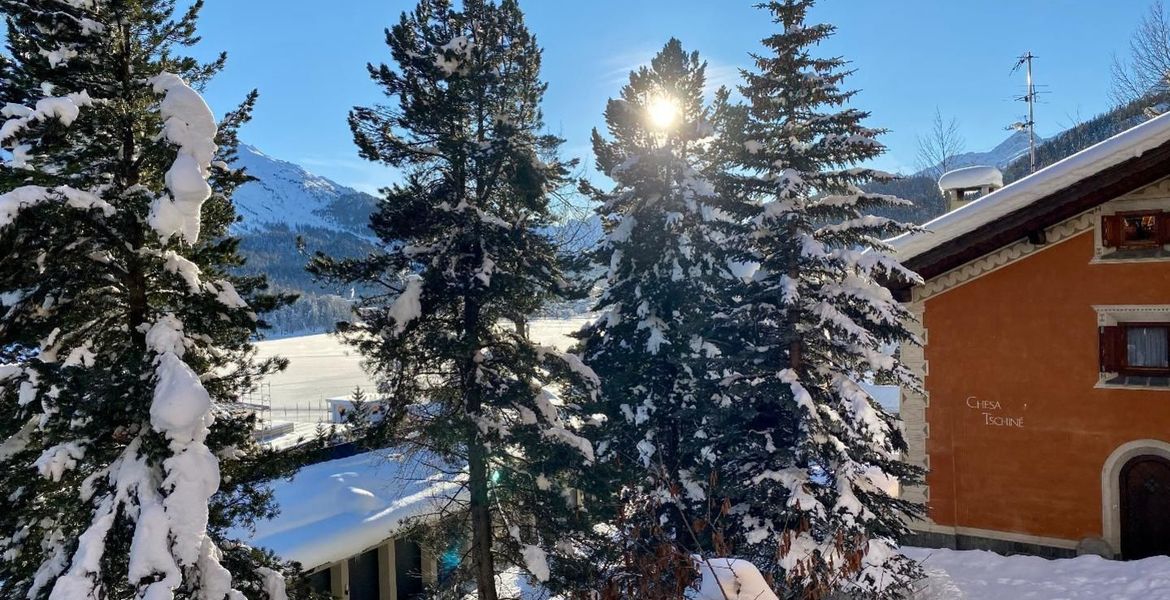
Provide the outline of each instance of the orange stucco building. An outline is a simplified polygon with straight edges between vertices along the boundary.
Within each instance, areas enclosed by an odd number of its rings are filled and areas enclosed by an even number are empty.
[[[924,390],[902,390],[901,406],[912,461],[928,469],[926,485],[903,492],[927,504],[928,518],[914,525],[919,543],[1059,555],[1090,552],[1129,559],[1170,552],[1170,297],[1170,119],[1161,116],[1019,181],[966,204],[925,226],[929,231],[891,240],[897,256],[924,278],[921,284],[894,289],[918,317],[920,343],[902,347],[902,359],[922,376]]]

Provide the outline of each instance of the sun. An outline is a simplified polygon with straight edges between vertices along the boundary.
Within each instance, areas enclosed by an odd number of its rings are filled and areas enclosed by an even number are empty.
[[[659,129],[666,129],[672,126],[678,118],[680,110],[676,100],[669,96],[663,95],[659,95],[652,98],[647,106],[647,111],[651,124]]]

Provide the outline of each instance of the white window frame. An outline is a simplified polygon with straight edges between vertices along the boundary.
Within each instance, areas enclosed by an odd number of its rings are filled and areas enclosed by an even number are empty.
[[[1110,257],[1120,249],[1116,248],[1108,248],[1103,245],[1103,234],[1102,227],[1103,217],[1116,215],[1122,213],[1140,211],[1163,211],[1170,212],[1170,197],[1163,198],[1120,198],[1104,204],[1094,212],[1094,256],[1090,263],[1114,264],[1144,262],[1170,262],[1170,257],[1114,258]],[[1166,250],[1170,250],[1170,243],[1161,247]]]
[[[1094,305],[1093,309],[1097,312],[1097,327],[1115,326],[1126,323],[1142,322],[1170,324],[1170,304],[1162,305]],[[1170,387],[1110,384],[1105,382],[1118,376],[1118,373],[1106,372],[1101,372],[1095,387],[1103,389],[1136,389],[1166,391],[1170,391]]]

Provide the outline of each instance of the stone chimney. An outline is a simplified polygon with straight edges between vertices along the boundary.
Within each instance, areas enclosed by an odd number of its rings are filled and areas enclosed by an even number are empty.
[[[939,188],[947,198],[947,211],[953,211],[983,196],[1003,187],[1003,175],[997,168],[989,166],[971,166],[950,171],[944,174],[938,181]]]

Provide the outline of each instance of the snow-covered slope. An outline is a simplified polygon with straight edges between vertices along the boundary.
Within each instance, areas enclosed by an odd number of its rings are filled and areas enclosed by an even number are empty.
[[[269,156],[252,146],[241,144],[236,166],[244,167],[257,181],[250,182],[238,189],[233,198],[238,212],[244,219],[237,226],[237,233],[258,232],[278,226],[296,230],[311,227],[351,233],[364,237],[369,235],[365,225],[376,201],[373,197],[310,172],[296,164]]]
[[[375,198],[315,174],[298,165],[269,156],[252,146],[241,145],[236,163],[256,179],[238,188],[232,200],[242,220],[234,225],[232,233],[241,239],[240,249],[247,262],[240,271],[244,274],[264,274],[276,289],[296,293],[301,297],[298,302],[265,317],[273,327],[267,335],[279,336],[328,331],[339,321],[348,318],[351,307],[347,300],[351,291],[348,287],[324,287],[305,271],[307,257],[297,246],[302,243],[309,254],[321,250],[339,258],[365,255],[374,248],[373,237],[368,227],[369,217],[378,202]]]
[[[375,249],[377,241],[368,227],[369,219],[377,204],[377,198],[313,173],[299,165],[270,156],[253,146],[241,144],[235,166],[244,167],[255,180],[240,187],[232,199],[242,220],[234,225],[232,233],[241,238],[240,250],[247,261],[242,274],[265,274],[272,285],[280,290],[298,293],[299,302],[265,317],[273,326],[268,335],[279,337],[330,331],[338,321],[350,318],[351,305],[347,300],[356,290],[344,286],[324,287],[304,270],[308,256],[297,247],[302,243],[307,254],[320,250],[336,257],[363,256]],[[592,246],[602,236],[600,221],[593,216],[571,220],[549,228],[547,233],[563,244],[566,250],[580,252]],[[586,310],[590,302],[552,306],[545,314],[565,316]]]
[[[1018,131],[1013,133],[999,144],[990,150],[982,152],[968,152],[956,155],[952,158],[952,165],[949,169],[978,165],[994,166],[1003,169],[1017,159],[1027,154],[1029,146],[1027,132]],[[923,175],[933,173],[937,167],[933,167],[919,172],[914,175]],[[1045,140],[1037,135],[1036,142],[1038,146]]]

